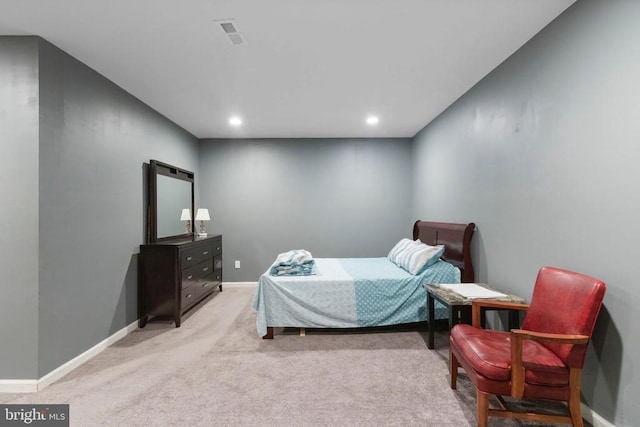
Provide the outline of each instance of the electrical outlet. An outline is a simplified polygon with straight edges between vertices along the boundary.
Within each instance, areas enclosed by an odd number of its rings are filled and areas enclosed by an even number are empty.
[[[235,269],[239,269],[240,267],[240,260],[235,260]]]

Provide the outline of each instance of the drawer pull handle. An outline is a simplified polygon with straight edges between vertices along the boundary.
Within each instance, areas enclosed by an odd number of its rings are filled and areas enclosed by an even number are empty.
[[[187,257],[186,258],[187,262],[188,261],[192,260],[192,258],[193,257],[189,256]]]
[[[208,287],[209,285],[209,283],[205,283],[201,286],[204,288]]]
[[[208,271],[209,268],[208,267],[204,267],[203,269],[203,273],[205,271]]]
[[[186,299],[187,297],[187,299],[192,297],[192,294],[187,294]]]
[[[209,251],[205,251],[201,254],[206,255],[210,252]]]
[[[218,251],[222,248],[219,247],[217,247],[216,250]]]
[[[217,277],[216,275],[216,279],[220,279],[220,278],[219,274]]]
[[[187,279],[192,279],[192,277],[194,276],[191,275],[187,276]]]

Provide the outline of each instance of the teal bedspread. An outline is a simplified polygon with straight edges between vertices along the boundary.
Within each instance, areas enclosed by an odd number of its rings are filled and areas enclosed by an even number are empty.
[[[460,270],[447,262],[439,261],[415,277],[385,258],[315,258],[316,275],[311,276],[273,276],[267,272],[260,277],[252,305],[258,313],[256,323],[258,335],[266,336],[267,326],[277,327],[340,328],[393,325],[427,320],[426,295],[422,283],[460,283]],[[436,319],[447,318],[447,309],[436,303]]]

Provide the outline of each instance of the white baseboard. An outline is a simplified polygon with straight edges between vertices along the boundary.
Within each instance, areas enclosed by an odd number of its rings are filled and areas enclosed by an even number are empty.
[[[615,425],[611,423],[602,417],[585,404],[581,402],[581,409],[582,415],[584,420],[588,422],[594,427],[615,427]]]
[[[0,380],[0,392],[5,393],[33,393],[41,390],[69,373],[95,356],[114,343],[138,328],[138,319],[136,321],[123,328],[94,346],[83,353],[79,355],[37,380]]]
[[[31,393],[37,391],[38,384],[38,380],[0,380],[0,393]]]
[[[224,287],[237,288],[253,288],[257,287],[258,282],[223,282],[223,289]]]

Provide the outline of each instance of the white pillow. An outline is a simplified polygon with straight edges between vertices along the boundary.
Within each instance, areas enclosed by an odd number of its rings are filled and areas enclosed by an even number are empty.
[[[407,238],[403,238],[392,248],[387,257],[390,261],[398,265],[398,261],[397,260],[399,255],[407,248],[411,246],[414,242]]]
[[[396,256],[396,264],[411,274],[414,275],[418,274],[431,265],[438,261],[443,254],[445,249],[444,245],[432,246],[416,241],[407,246],[400,254]]]

